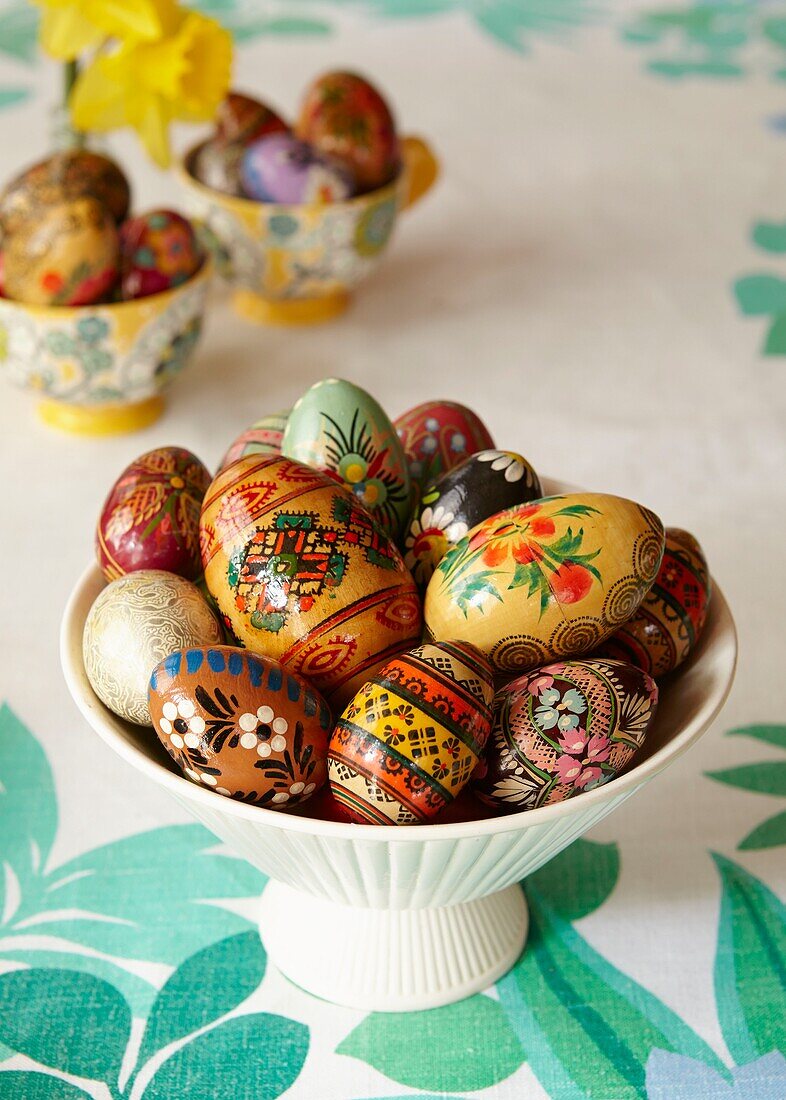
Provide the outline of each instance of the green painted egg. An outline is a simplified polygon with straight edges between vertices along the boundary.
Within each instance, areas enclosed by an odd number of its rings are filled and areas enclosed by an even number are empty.
[[[290,415],[283,438],[282,451],[284,455],[326,472],[356,496],[389,535],[397,538],[408,517],[410,498],[410,477],[404,450],[391,421],[375,399],[360,387],[341,379],[327,379],[312,386],[296,403]]]

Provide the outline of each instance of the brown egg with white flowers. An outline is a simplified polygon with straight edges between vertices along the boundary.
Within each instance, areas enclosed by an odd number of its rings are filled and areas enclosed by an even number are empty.
[[[209,789],[234,799],[277,810],[304,802],[324,784],[331,715],[326,702],[305,679],[282,667],[278,662],[228,645],[174,651],[156,666],[151,675],[148,697],[151,720],[161,743],[187,777]]]

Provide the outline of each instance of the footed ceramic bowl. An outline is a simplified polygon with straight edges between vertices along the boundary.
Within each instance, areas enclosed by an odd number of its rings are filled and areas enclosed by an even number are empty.
[[[430,189],[439,174],[435,155],[421,139],[410,137],[402,139],[403,168],[397,178],[386,186],[341,203],[284,205],[263,203],[218,192],[199,183],[191,169],[200,145],[188,152],[178,171],[187,196],[185,204],[190,216],[201,225],[204,242],[212,251],[219,272],[234,285],[234,307],[241,316],[259,323],[304,324],[327,321],[345,311],[352,291],[377,265],[386,248],[401,210],[412,205]]]
[[[36,306],[0,297],[0,371],[14,384],[30,390],[39,397],[38,415],[49,425],[80,434],[99,435],[133,431],[146,427],[160,416],[164,406],[162,393],[187,364],[199,338],[212,265],[208,259],[196,274],[181,286],[136,300],[84,306]]]
[[[513,965],[524,946],[528,922],[525,898],[519,883],[606,816],[682,754],[706,731],[723,705],[733,680],[737,649],[734,623],[722,593],[715,584],[705,630],[691,658],[662,683],[658,714],[634,766],[610,782],[564,802],[508,816],[475,821],[406,827],[362,825],[313,819],[233,801],[181,776],[151,730],[128,724],[104,707],[90,688],[82,662],[82,629],[92,602],[105,583],[95,564],[80,577],[65,611],[61,636],[61,658],[69,690],[87,722],[123,759],[171,794],[197,819],[271,879],[262,896],[261,934],[268,952],[281,971],[302,988],[329,1001],[367,1010],[390,1011],[418,1010],[450,1003],[487,987]],[[313,936],[314,929],[340,930],[340,935]],[[545,482],[545,492],[558,492],[561,485]]]

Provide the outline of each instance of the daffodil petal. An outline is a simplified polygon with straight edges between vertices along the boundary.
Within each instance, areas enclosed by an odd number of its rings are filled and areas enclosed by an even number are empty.
[[[45,6],[42,12],[40,35],[40,41],[45,52],[57,60],[72,60],[83,52],[99,44],[104,36],[103,32],[74,6],[55,7]]]
[[[130,37],[142,40],[154,40],[171,33],[176,29],[180,18],[177,5],[170,0],[85,0],[84,11],[88,18],[107,35],[124,39]]]
[[[102,132],[124,126],[128,123],[128,115],[126,107],[126,91],[123,85],[114,80],[107,73],[107,67],[103,58],[99,58],[80,72],[70,98],[70,106],[73,122],[78,130]]]

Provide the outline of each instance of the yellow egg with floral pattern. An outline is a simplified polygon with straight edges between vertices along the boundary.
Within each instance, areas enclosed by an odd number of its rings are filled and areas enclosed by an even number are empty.
[[[472,642],[488,656],[497,672],[502,673],[528,669],[560,657],[587,654],[634,614],[656,577],[664,551],[664,527],[656,515],[633,501],[605,494],[581,493],[546,498],[503,511],[476,526],[444,556],[430,582],[424,599],[427,634],[436,640],[464,640]]]

